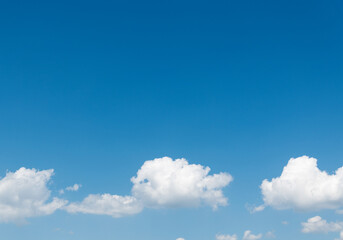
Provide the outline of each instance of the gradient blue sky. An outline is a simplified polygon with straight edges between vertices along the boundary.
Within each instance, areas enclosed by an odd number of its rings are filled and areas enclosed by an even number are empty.
[[[278,240],[299,239],[334,239],[339,233],[322,234],[301,234],[301,223],[318,214],[329,221],[341,221],[343,217],[331,210],[311,211],[278,210],[268,207],[262,212],[250,214],[245,204],[263,204],[259,186],[263,180],[278,177],[290,158],[308,155],[317,158],[320,169],[332,172],[342,166],[343,145],[343,3],[339,0],[223,1],[19,1],[2,0],[0,10],[0,175],[4,177],[7,171],[15,171],[21,167],[41,169],[54,169],[55,173],[49,186],[53,196],[58,196],[58,190],[77,183],[83,184],[79,191],[66,193],[62,196],[70,201],[80,201],[90,193],[130,194],[131,184],[130,180],[145,161],[160,157],[186,158],[189,162],[211,167],[211,173],[229,172],[235,179],[223,192],[229,199],[229,205],[213,211],[210,207],[147,209],[137,215],[120,218],[82,214],[70,214],[60,210],[51,215],[29,219],[26,225],[0,224],[1,239],[18,240],[72,239],[171,240],[182,237],[188,240],[214,240],[216,234],[237,234],[240,240],[244,231],[250,229],[254,234],[273,231]]]

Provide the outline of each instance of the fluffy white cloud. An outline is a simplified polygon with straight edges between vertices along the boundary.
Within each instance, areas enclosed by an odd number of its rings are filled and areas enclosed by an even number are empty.
[[[167,156],[163,158],[158,158],[145,162],[142,167],[138,170],[137,175],[131,179],[133,184],[132,192],[135,197],[143,202],[145,206],[154,208],[163,207],[191,207],[198,206],[202,203],[208,204],[214,208],[227,205],[227,198],[223,195],[222,188],[228,185],[233,179],[231,175],[227,173],[221,173],[212,175],[208,175],[210,171],[210,167],[203,167],[202,165],[190,164],[184,159],[179,159],[173,160]]]
[[[72,203],[65,207],[66,210],[71,213],[82,213],[102,215],[109,215],[116,218],[128,215],[132,215],[141,212],[143,208],[139,201],[135,198],[131,196],[122,196],[107,194],[89,194],[83,201],[79,203]]]
[[[237,235],[233,234],[235,235],[227,235],[220,234],[216,235],[216,240],[235,240],[239,239],[237,237]]]
[[[50,191],[47,187],[47,184],[53,174],[53,169],[40,171],[33,169],[21,168],[15,172],[7,172],[6,176],[0,180],[0,222],[14,222],[18,223],[25,222],[26,218],[38,216],[42,216],[51,214],[66,204],[67,202],[61,199],[55,198],[51,201],[47,202],[50,197]]]
[[[110,215],[114,217],[123,217],[121,216],[136,214],[142,211],[144,207],[156,208],[163,207],[193,207],[198,206],[203,202],[215,208],[221,205],[223,206],[227,204],[227,198],[223,196],[222,188],[228,185],[232,180],[231,175],[224,173],[208,175],[210,168],[188,163],[185,159],[176,159],[175,161],[168,157],[164,157],[145,162],[137,172],[137,176],[130,178],[133,184],[132,191],[133,196],[122,196],[106,194],[101,195],[97,194],[91,194],[81,202],[76,203],[72,203],[65,207],[68,212],[75,213],[79,212],[81,213]]]
[[[186,240],[183,238],[178,238],[175,240]]]
[[[80,202],[74,202],[67,205],[67,201],[57,198],[49,201],[51,193],[47,186],[47,184],[53,174],[53,169],[41,171],[34,169],[21,168],[14,173],[8,172],[4,178],[0,180],[0,222],[24,222],[26,218],[51,214],[58,209],[63,209],[71,213],[83,213],[109,215],[115,217],[119,217],[136,214],[142,211],[144,207],[150,207],[154,208],[165,207],[196,207],[203,203],[211,206],[215,209],[219,206],[223,206],[227,204],[227,199],[222,192],[222,188],[228,185],[232,180],[231,174],[223,173],[209,175],[210,168],[194,164],[190,164],[184,159],[176,159],[175,161],[168,157],[164,157],[145,162],[142,167],[138,170],[137,175],[131,179],[133,185],[132,192],[133,196],[123,196],[107,194],[90,194]],[[76,191],[82,186],[77,183],[64,189],[67,191]],[[59,193],[63,194],[65,190],[61,189]]]
[[[307,222],[302,223],[303,229],[302,227],[302,232],[307,233],[323,233],[334,232],[338,232],[343,230],[343,222],[328,222],[320,217],[321,216],[314,216],[316,217],[309,218],[307,221]]]
[[[256,235],[252,234],[250,230],[246,230],[248,231],[245,231],[243,236],[243,240],[255,240],[260,239],[262,238],[262,234],[260,234]]]
[[[343,167],[339,168],[335,173],[331,175],[324,171],[321,171],[317,166],[317,159],[306,156],[295,158],[291,158],[288,163],[284,168],[280,177],[274,178],[270,181],[264,180],[260,186],[265,204],[278,209],[314,210],[325,209],[335,209],[343,206]]]
[[[316,216],[311,218],[310,218],[305,222],[302,223],[303,229],[302,227],[302,232],[305,233],[323,233],[336,232],[340,232],[340,237],[334,240],[343,240],[343,222],[328,222],[320,217],[321,216]]]

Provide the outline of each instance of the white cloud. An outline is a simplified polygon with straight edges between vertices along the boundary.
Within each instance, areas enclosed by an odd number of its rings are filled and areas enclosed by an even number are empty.
[[[233,234],[235,235],[227,235],[220,234],[216,235],[216,240],[235,240],[239,239],[237,237],[237,235]]]
[[[335,239],[336,240],[343,240],[343,231],[341,231],[340,234],[339,238]]]
[[[331,175],[324,171],[321,171],[317,166],[317,159],[304,156],[296,158],[291,158],[288,163],[284,168],[280,177],[274,178],[270,181],[264,180],[260,186],[265,204],[273,207],[277,209],[315,210],[324,209],[335,209],[343,206],[343,167],[339,168],[335,173]]]
[[[210,205],[215,209],[219,206],[223,206],[227,204],[227,198],[223,195],[222,188],[228,185],[232,180],[231,175],[224,173],[208,175],[210,168],[188,163],[185,159],[176,159],[175,161],[168,157],[164,157],[145,162],[137,172],[137,176],[130,178],[133,184],[132,191],[132,196],[122,196],[106,194],[101,195],[97,194],[91,194],[81,202],[77,203],[72,203],[64,208],[69,212],[74,213],[81,212],[81,213],[110,215],[114,217],[123,217],[121,216],[136,214],[142,211],[144,207],[156,208],[163,207],[195,207],[203,203]]]
[[[243,235],[243,236],[242,240],[257,240],[262,238],[263,234],[259,233],[261,234],[254,235],[250,230],[246,230]],[[217,234],[216,236],[216,240],[238,240],[238,238],[236,234],[232,235]],[[265,234],[266,239],[267,238],[275,238],[275,234],[272,232],[270,231]]]
[[[328,222],[320,217],[321,216],[316,216],[311,218],[310,218],[305,222],[302,223],[303,229],[302,227],[302,232],[305,233],[323,233],[336,232],[340,232],[340,237],[335,239],[336,240],[343,240],[343,222]]]
[[[253,209],[253,212],[259,212],[264,210],[265,209],[265,205],[260,205],[256,207]]]
[[[66,189],[66,191],[78,191],[79,189],[82,185],[80,184],[75,184],[71,186],[69,186],[64,189],[59,190],[59,194],[64,194]]]
[[[74,184],[73,186],[69,186],[65,188],[65,190],[70,191],[78,191],[79,189],[82,185],[78,184]]]
[[[64,208],[70,213],[82,213],[102,215],[109,215],[116,218],[128,215],[132,215],[141,212],[143,208],[137,199],[131,196],[122,196],[106,194],[89,194],[83,201],[79,203],[72,203]]]
[[[21,168],[15,172],[7,172],[6,176],[0,180],[0,222],[13,222],[20,223],[25,222],[25,219],[31,217],[49,215],[66,204],[67,202],[61,199],[55,198],[52,201],[48,202],[51,191],[47,188],[47,184],[53,174],[53,169],[40,171],[32,169]]]
[[[320,217],[321,216],[314,216],[316,217],[309,218],[307,221],[307,222],[302,223],[303,229],[302,227],[302,232],[305,233],[323,233],[334,232],[338,232],[343,230],[343,222],[328,222]]]
[[[214,208],[227,205],[227,198],[223,195],[222,188],[228,185],[233,179],[231,175],[227,173],[223,173],[208,175],[210,168],[194,164],[190,164],[184,159],[179,159],[173,160],[167,156],[163,158],[158,158],[145,162],[142,167],[138,170],[137,175],[131,179],[133,184],[132,192],[135,197],[143,202],[145,206],[154,208],[163,207],[194,207],[198,206],[202,203],[208,204]]]
[[[183,238],[178,238],[175,240],[186,240]]]
[[[138,171],[136,176],[131,179],[133,184],[132,191],[132,196],[123,196],[107,194],[90,194],[80,202],[73,202],[66,206],[67,201],[55,197],[52,201],[48,202],[51,194],[47,184],[53,174],[53,170],[38,171],[34,169],[30,169],[22,168],[15,172],[8,172],[6,176],[0,180],[0,222],[24,222],[25,218],[52,214],[56,209],[63,209],[70,213],[83,213],[109,215],[113,217],[119,217],[136,214],[142,211],[144,207],[156,208],[163,207],[195,207],[205,204],[212,206],[215,210],[218,206],[223,206],[227,205],[227,199],[221,190],[233,180],[230,174],[224,173],[209,175],[210,168],[194,164],[190,164],[184,159],[173,159],[166,157],[145,162]],[[82,185],[75,184],[59,191],[61,195],[66,191],[77,191]]]
[[[245,231],[243,236],[243,240],[255,240],[260,239],[262,238],[262,234],[260,234],[256,235],[252,234],[250,230],[246,230],[248,231]]]
[[[257,206],[247,204],[246,207],[246,208],[251,214],[262,211],[265,209],[265,205],[264,204]]]

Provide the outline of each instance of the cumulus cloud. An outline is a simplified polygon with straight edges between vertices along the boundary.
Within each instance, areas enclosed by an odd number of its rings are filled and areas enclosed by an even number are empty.
[[[52,169],[41,171],[34,169],[21,168],[14,173],[8,172],[4,178],[0,180],[0,222],[24,222],[26,218],[30,217],[47,215],[51,214],[58,209],[63,209],[70,213],[80,213],[109,215],[113,217],[119,217],[136,214],[142,211],[144,207],[154,208],[167,207],[196,207],[204,204],[209,205],[215,209],[219,206],[223,206],[227,205],[227,199],[224,195],[222,189],[230,183],[233,179],[231,175],[227,173],[222,173],[209,175],[210,168],[194,164],[190,164],[184,159],[178,159],[174,160],[167,157],[146,161],[138,171],[135,177],[130,178],[133,184],[131,196],[123,196],[107,194],[90,194],[80,202],[73,202],[68,205],[66,200],[55,198],[49,201],[51,193],[47,186],[54,172]],[[77,191],[82,185],[75,184],[59,191],[61,195],[66,191]]]
[[[145,162],[142,167],[138,170],[137,175],[131,179],[133,185],[132,192],[135,197],[143,202],[145,206],[154,208],[163,207],[193,207],[198,206],[203,203],[210,205],[215,209],[219,206],[223,206],[227,205],[227,199],[222,192],[222,188],[228,185],[233,179],[231,175],[227,173],[222,173],[209,175],[210,168],[194,164],[190,164],[184,159],[179,159],[173,160],[167,156],[163,158],[158,158]]]
[[[274,178],[270,181],[266,180],[263,181],[260,187],[262,192],[264,203],[277,209],[315,210],[324,209],[335,209],[343,206],[343,167],[336,170],[334,174],[329,174],[325,171],[321,171],[317,166],[317,159],[306,156],[295,158],[291,158],[288,163],[284,168],[280,177]]]
[[[307,221],[307,222],[302,223],[303,229],[302,227],[302,232],[305,233],[323,233],[334,232],[338,232],[343,230],[343,222],[328,222],[320,217],[321,216],[314,216],[316,217],[309,218]]]
[[[343,240],[343,222],[328,222],[320,217],[321,216],[316,216],[311,218],[310,218],[305,222],[302,223],[303,229],[302,227],[302,232],[305,233],[323,233],[336,232],[340,232],[340,237],[334,240]]]
[[[70,213],[82,213],[102,215],[109,215],[116,218],[128,215],[132,215],[141,212],[143,208],[139,201],[135,198],[131,196],[122,196],[107,194],[89,194],[83,201],[79,203],[72,203],[64,208]]]
[[[216,235],[216,240],[235,240],[239,239],[237,237],[237,235],[233,234],[235,235],[227,235],[220,234]]]
[[[167,207],[196,207],[203,203],[211,206],[215,209],[219,206],[223,206],[227,205],[227,199],[222,192],[222,188],[228,185],[232,180],[231,174],[223,173],[209,175],[210,168],[194,164],[190,164],[184,159],[179,159],[173,160],[167,157],[146,161],[138,171],[136,176],[131,178],[133,184],[132,191],[132,196],[122,196],[107,194],[100,195],[98,194],[91,194],[81,202],[69,204],[65,209],[69,212],[74,213],[81,212],[81,213],[110,215],[114,217],[123,217],[121,216],[136,214],[142,211],[144,207],[154,208]]]
[[[175,240],[186,240],[183,238],[178,238]]]
[[[6,176],[0,180],[0,222],[13,222],[20,223],[25,222],[26,218],[39,216],[50,215],[65,205],[67,201],[55,197],[52,201],[48,202],[51,193],[47,186],[47,184],[53,174],[53,169],[40,171],[33,169],[27,169],[23,167],[15,172],[7,172]]]
[[[248,231],[245,231],[243,236],[243,240],[255,240],[260,239],[262,238],[262,234],[260,234],[256,235],[252,234],[250,230],[246,230]]]
[[[98,194],[91,194],[81,202],[76,203],[72,203],[65,207],[68,212],[75,213],[79,212],[81,213],[110,215],[114,217],[123,217],[121,216],[136,214],[142,211],[144,207],[154,208],[167,207],[196,207],[203,203],[211,206],[215,209],[219,206],[223,206],[227,205],[227,199],[222,192],[222,188],[228,185],[232,180],[231,174],[223,173],[209,175],[210,168],[194,164],[190,164],[184,159],[179,159],[173,160],[167,157],[146,161],[138,171],[136,176],[131,178],[133,184],[132,191],[132,196],[122,196],[107,194],[100,195]]]

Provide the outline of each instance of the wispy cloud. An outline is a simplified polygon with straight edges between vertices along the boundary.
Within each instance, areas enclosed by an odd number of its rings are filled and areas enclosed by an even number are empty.
[[[262,238],[263,236],[263,234],[253,234],[250,230],[246,230],[243,235],[242,240],[257,240]],[[216,240],[238,240],[238,236],[235,234],[231,235],[227,234],[217,234],[216,236]],[[266,239],[267,238],[274,238],[275,236],[273,232],[270,231],[265,234]]]
[[[216,236],[216,240],[235,240],[239,239],[237,237],[237,235],[233,234],[235,235],[227,235],[221,234],[217,234]]]
[[[265,209],[265,205],[264,204],[257,206],[246,204],[246,209],[252,214],[254,213],[263,211]]]
[[[243,236],[243,240],[257,240],[262,238],[262,234],[256,234],[258,235],[251,234],[253,233],[249,230],[245,231]]]
[[[101,194],[103,195],[95,194],[91,194],[85,198],[82,202],[78,203],[72,203],[64,208],[70,213],[81,213],[90,214],[105,215],[109,215],[116,218],[125,216],[130,215],[136,214],[142,211],[143,207],[139,201],[135,198],[131,196],[122,196],[107,194]]]
[[[67,191],[71,191],[74,192],[79,190],[80,186],[81,187],[83,186],[80,184],[75,184],[71,186],[69,186],[64,189],[59,190],[60,195],[61,194],[64,194],[66,190]]]

